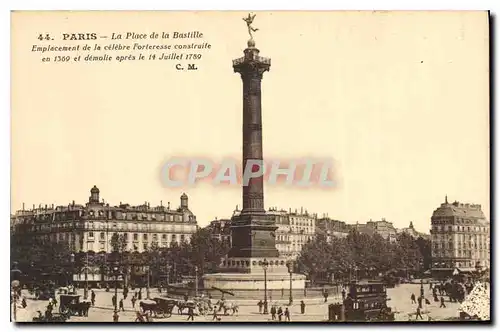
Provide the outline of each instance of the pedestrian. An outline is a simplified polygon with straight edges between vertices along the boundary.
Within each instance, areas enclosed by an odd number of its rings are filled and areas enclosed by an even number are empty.
[[[96,306],[95,305],[96,294],[95,293],[92,289],[91,294],[91,302],[92,306]]]
[[[192,321],[194,321],[194,309],[191,305],[188,309],[188,316],[187,320],[188,322],[191,318]]]
[[[135,309],[136,298],[135,295],[131,298],[132,307]]]
[[[323,296],[324,294],[324,302],[326,303],[328,299],[329,294],[328,293],[325,289]]]
[[[21,304],[23,308],[26,308],[27,306],[26,300],[24,296],[22,299],[22,300]]]
[[[432,303],[426,298],[424,298],[425,302],[426,305],[430,305]]]
[[[273,305],[271,308],[271,317],[273,321],[276,319],[276,315],[277,311],[275,306]]]
[[[212,321],[219,321],[222,319],[218,317],[218,312],[216,307],[214,307],[213,310],[213,317]]]
[[[341,293],[342,295],[342,300],[344,300],[346,295],[346,291],[345,288],[343,288]]]
[[[112,298],[112,306],[115,307],[116,307],[117,303],[117,299],[115,295],[113,295]]]
[[[417,318],[421,317],[419,318],[423,320],[423,318],[421,314],[420,308],[418,306],[417,308],[416,315],[415,319],[419,319]]]
[[[421,295],[418,299],[418,306],[421,310],[422,308],[422,304],[423,298]]]
[[[141,300],[142,298],[142,288],[140,288],[138,294],[138,300]]]
[[[301,310],[301,314],[305,314],[305,308],[306,306],[304,301],[302,299],[300,304]]]
[[[285,319],[286,321],[290,321],[290,312],[287,306],[284,313],[285,317]]]
[[[439,299],[436,293],[433,294],[434,302],[439,302]]]
[[[410,299],[411,297],[411,302],[412,304],[416,304],[416,298],[415,294],[412,293]]]
[[[123,299],[124,298],[120,299],[119,304],[119,310],[124,311],[125,311],[124,308],[124,304]]]
[[[264,301],[260,300],[259,301],[257,304],[259,310],[259,314],[262,314],[263,302]]]
[[[282,319],[283,313],[282,307],[279,307],[277,312],[278,316],[278,319],[281,323]]]
[[[446,308],[444,297],[441,296],[441,303],[439,308]]]

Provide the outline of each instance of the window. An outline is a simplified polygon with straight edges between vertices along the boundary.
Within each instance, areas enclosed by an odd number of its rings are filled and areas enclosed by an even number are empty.
[[[94,237],[94,236],[93,232],[89,232],[88,235],[88,237],[93,239]]]
[[[181,242],[185,240],[185,237],[183,233],[180,237]]]
[[[143,240],[147,240],[146,241],[148,240],[148,235],[147,234],[143,234]]]
[[[133,234],[133,239],[134,241],[138,241],[138,234],[136,233]]]
[[[153,234],[153,241],[157,241],[158,237],[158,235],[157,234]]]
[[[128,239],[128,233],[124,233],[123,236],[124,240],[127,241]]]
[[[147,245],[145,242],[143,245],[143,249],[146,250],[147,250]]]
[[[105,249],[105,244],[104,243],[100,243],[100,249],[103,250]]]
[[[100,234],[100,240],[105,240],[105,234],[106,233],[102,232]]]

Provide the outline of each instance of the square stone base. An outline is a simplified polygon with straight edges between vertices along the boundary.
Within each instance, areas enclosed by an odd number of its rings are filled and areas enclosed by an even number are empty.
[[[215,274],[208,274],[203,276],[204,289],[212,289],[212,287],[229,291],[235,291],[242,290],[246,291],[259,290],[263,290],[266,288],[265,283],[267,284],[267,290],[275,290],[290,289],[290,274],[283,274],[267,273],[266,277],[267,283],[263,273],[258,274],[256,273],[249,274],[241,273],[217,273]],[[299,274],[292,274],[292,289],[297,290],[303,290],[305,287],[306,276]]]

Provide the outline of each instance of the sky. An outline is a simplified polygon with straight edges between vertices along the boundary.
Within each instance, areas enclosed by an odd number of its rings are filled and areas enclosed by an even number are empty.
[[[272,59],[271,69],[262,80],[262,101],[264,158],[283,159],[313,157],[333,159],[336,187],[328,190],[265,186],[265,207],[300,209],[352,223],[384,218],[400,228],[412,221],[417,230],[428,232],[432,212],[445,200],[481,204],[486,217],[490,217],[488,16],[486,12],[368,12],[258,12],[254,22],[256,45],[261,55]],[[19,210],[23,205],[86,203],[92,186],[98,186],[105,201],[115,206],[120,203],[160,205],[160,201],[178,206],[182,192],[188,194],[190,207],[202,227],[215,218],[230,217],[236,205],[242,206],[240,187],[214,186],[206,183],[186,188],[166,188],[161,181],[161,170],[166,160],[176,156],[208,158],[216,162],[228,157],[240,158],[242,143],[242,84],[240,76],[232,71],[232,60],[242,56],[248,37],[243,12],[125,12],[121,13],[61,12],[57,13],[14,13],[12,24],[12,156],[11,210]],[[100,35],[129,32],[150,34],[154,32],[201,31],[212,49],[203,51],[195,72],[175,70],[176,61],[148,61],[43,63],[39,53],[31,52],[33,44],[77,45],[83,41],[60,41],[62,33],[94,32]],[[55,36],[55,41],[41,42],[36,39],[41,30]],[[115,41],[100,38],[87,44],[109,45]],[[175,43],[171,40],[137,41],[150,44]],[[117,56],[117,50],[99,53]]]

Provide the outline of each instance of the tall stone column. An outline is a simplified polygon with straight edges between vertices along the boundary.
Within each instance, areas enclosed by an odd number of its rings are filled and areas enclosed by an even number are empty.
[[[243,208],[240,215],[233,217],[231,229],[232,233],[232,248],[229,254],[230,257],[279,257],[275,244],[275,232],[277,228],[272,217],[266,215],[264,205],[263,176],[250,179],[248,185],[243,184]],[[252,39],[248,41],[248,46],[244,51],[244,57],[233,60],[233,70],[240,74],[243,84],[243,172],[249,162],[253,162],[253,171],[257,172],[258,168],[263,166],[262,120],[261,97],[261,83],[264,72],[269,71],[271,63],[270,59],[259,56],[259,50],[255,47],[255,43]]]
[[[270,70],[270,59],[258,56],[259,51],[255,46],[255,42],[251,39],[248,43],[248,47],[244,52],[244,57],[234,60],[233,65],[234,71],[240,74],[243,82],[243,169],[244,172],[247,168],[248,161],[251,161],[250,167],[256,172],[263,166],[262,120],[261,97],[261,82],[264,72]],[[265,212],[264,205],[263,180],[263,175],[255,178],[250,179],[248,185],[243,184],[243,205],[242,214],[257,213]]]

